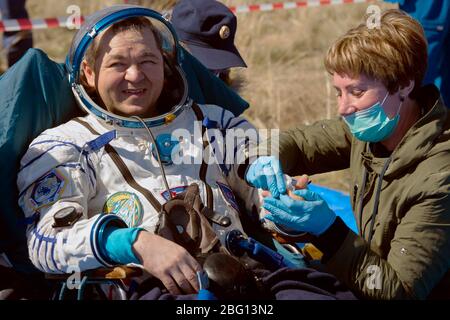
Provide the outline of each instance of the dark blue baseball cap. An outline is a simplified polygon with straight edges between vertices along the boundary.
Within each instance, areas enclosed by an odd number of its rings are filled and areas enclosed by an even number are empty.
[[[226,5],[214,0],[180,0],[173,9],[171,20],[172,25],[176,31],[178,38],[186,44],[190,52],[210,70],[221,70],[233,67],[248,67],[245,63],[234,44],[235,35],[237,27],[237,18]]]

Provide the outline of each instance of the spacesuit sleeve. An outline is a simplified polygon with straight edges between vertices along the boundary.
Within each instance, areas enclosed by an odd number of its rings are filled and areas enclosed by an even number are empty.
[[[246,211],[254,213],[260,211],[262,200],[261,191],[249,185],[241,176],[238,172],[240,166],[247,158],[248,150],[258,145],[259,139],[259,135],[258,131],[252,124],[242,117],[235,117],[226,111],[224,116],[221,120],[223,127],[226,154],[224,162],[227,167],[227,180],[232,189],[235,196],[239,197],[245,205]],[[231,152],[233,157],[228,157]]]
[[[127,226],[120,218],[114,215],[88,214],[88,202],[96,193],[96,173],[99,161],[95,153],[90,153],[71,139],[44,134],[35,139],[32,143],[21,161],[21,166],[18,177],[19,203],[26,217],[28,250],[30,259],[35,266],[43,272],[54,273],[68,273],[106,266],[113,266],[113,262],[109,260],[103,249],[98,244],[99,234],[108,226],[113,224],[122,227]],[[72,212],[69,216],[59,215],[63,212]],[[56,223],[55,214],[58,214],[58,223]]]

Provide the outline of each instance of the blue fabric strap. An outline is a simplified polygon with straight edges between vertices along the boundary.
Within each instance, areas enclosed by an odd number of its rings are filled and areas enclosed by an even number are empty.
[[[88,142],[87,141],[88,148],[89,146],[90,151],[96,151],[100,149],[106,145],[111,141],[116,138],[116,130],[112,130],[108,132],[101,135],[95,139]]]

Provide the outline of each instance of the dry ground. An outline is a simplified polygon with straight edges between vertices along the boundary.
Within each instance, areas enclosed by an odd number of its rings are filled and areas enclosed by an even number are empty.
[[[238,13],[237,45],[249,68],[233,72],[233,76],[243,81],[240,93],[252,106],[244,115],[259,128],[288,128],[300,124],[308,124],[320,119],[336,116],[335,95],[328,75],[324,69],[322,61],[327,48],[338,36],[361,21],[368,5],[364,4],[346,4],[264,12]],[[104,6],[124,2],[119,0],[86,1],[76,0],[28,0],[27,7],[32,18],[66,16],[67,7],[74,4],[80,6],[82,14],[86,15]],[[63,61],[69,47],[73,31],[61,29],[38,30],[33,33],[36,47],[41,48],[57,61]],[[312,177],[314,182],[347,191],[349,187],[346,170]],[[173,1],[149,0],[136,1],[159,10],[167,9]],[[238,5],[258,3],[278,2],[283,0],[223,0],[228,5]],[[382,8],[392,7],[390,4],[379,3]],[[4,66],[4,57],[2,53],[0,64]]]

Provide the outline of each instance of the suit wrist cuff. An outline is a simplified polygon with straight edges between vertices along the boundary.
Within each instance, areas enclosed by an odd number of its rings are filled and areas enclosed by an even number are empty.
[[[106,267],[112,267],[118,264],[109,257],[106,251],[105,245],[106,237],[109,228],[113,227],[118,228],[127,228],[126,223],[119,217],[113,214],[101,214],[95,223],[91,231],[91,244],[93,253],[96,259]]]

